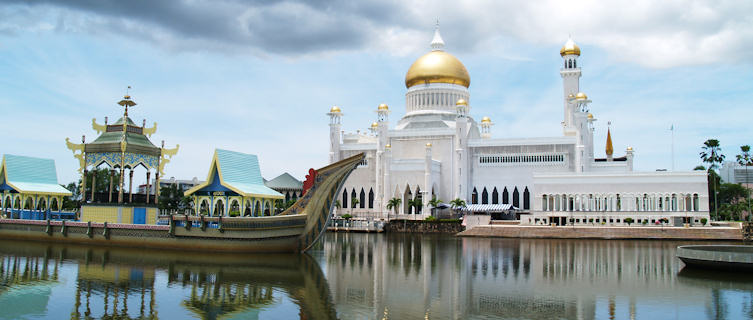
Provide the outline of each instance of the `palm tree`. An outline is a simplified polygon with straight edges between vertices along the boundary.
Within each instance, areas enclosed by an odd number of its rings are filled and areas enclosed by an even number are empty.
[[[466,202],[463,200],[459,198],[453,199],[455,200],[450,201],[450,206],[451,204],[452,209],[456,211],[466,207]]]
[[[395,197],[388,200],[387,207],[388,210],[394,210],[396,217],[398,213],[398,208],[399,208],[402,202],[402,199]]]
[[[432,217],[434,212],[434,211],[442,202],[443,201],[435,197],[433,197],[429,202],[429,204],[432,208]]]
[[[748,178],[748,166],[753,165],[753,157],[750,152],[751,147],[748,145],[744,145],[740,147],[741,153],[736,156],[737,163],[745,167],[745,173],[746,178],[745,180],[746,184],[749,183]],[[751,216],[750,197],[749,195],[747,203],[748,205],[747,215],[746,220],[750,220]]]
[[[358,198],[354,197],[351,200],[351,217],[353,214],[353,208],[357,206],[359,203],[360,202]]]
[[[415,209],[414,214],[418,214],[420,209],[423,205],[422,200],[417,197],[413,199],[408,201],[409,207],[414,207]]]
[[[700,154],[702,161],[709,164],[708,171],[710,175],[718,166],[717,164],[720,164],[724,161],[725,157],[721,152],[721,147],[717,139],[709,139],[705,141],[702,147],[703,151]],[[718,219],[718,203],[717,196],[716,177],[713,177],[714,206],[715,217]]]

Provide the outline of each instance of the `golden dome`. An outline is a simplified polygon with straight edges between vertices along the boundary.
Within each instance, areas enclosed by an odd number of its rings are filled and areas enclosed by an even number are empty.
[[[371,125],[371,128],[376,128],[378,127],[378,123],[377,122],[373,122]]]
[[[589,113],[588,114],[588,119],[593,119],[594,118],[593,114]]]
[[[419,58],[414,62],[408,71],[405,78],[405,83],[407,88],[423,83],[445,83],[461,85],[466,87],[470,87],[470,77],[468,72],[464,65],[454,56],[441,50],[436,50],[430,52]]]
[[[429,148],[427,147],[432,147],[432,144],[430,143],[426,143],[426,147]]]
[[[586,94],[582,92],[578,92],[575,97],[578,100],[587,100],[588,98]]]
[[[389,145],[388,143],[385,147],[386,149],[390,149],[391,147],[390,143]]]
[[[633,151],[633,148],[631,147],[627,147],[627,151]]]
[[[574,55],[579,56],[581,52],[579,47],[576,45],[572,39],[568,39],[568,40],[563,46],[560,51],[561,56],[570,55]]]
[[[575,98],[575,94],[574,96],[571,92],[568,96],[568,98],[572,99]]]
[[[383,103],[378,106],[378,110],[389,110],[388,105]]]
[[[338,106],[334,106],[330,109],[330,113],[340,113],[341,111],[341,110]]]
[[[491,119],[490,118],[485,116],[485,117],[482,118],[481,122],[484,123],[491,123]]]
[[[466,100],[461,98],[457,100],[456,105],[461,105],[466,106],[468,105]]]

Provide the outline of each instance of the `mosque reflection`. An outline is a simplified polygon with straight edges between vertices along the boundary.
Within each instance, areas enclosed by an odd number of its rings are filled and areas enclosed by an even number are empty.
[[[591,319],[604,318],[651,318],[647,306],[669,302],[692,309],[699,308],[712,318],[721,300],[713,298],[714,292],[706,285],[707,279],[697,280],[699,285],[689,285],[678,273],[683,264],[675,257],[676,242],[660,241],[620,241],[451,238],[409,235],[376,235],[329,233],[323,247],[327,276],[339,316],[343,318],[360,317],[390,319],[419,318],[525,318],[540,319],[563,318]],[[751,282],[736,290],[744,290],[753,302]]]
[[[258,318],[261,309],[289,300],[298,308],[298,317],[302,319],[336,319],[335,310],[331,302],[328,284],[317,262],[307,255],[219,255],[123,249],[109,249],[80,246],[3,242],[0,246],[0,306],[16,305],[12,310],[0,312],[0,319],[15,319],[44,314],[62,306],[68,309],[66,314],[46,314],[54,318],[89,319],[146,319],[195,317],[205,319],[244,318]],[[72,293],[55,294],[54,289],[66,290],[66,282],[73,284]],[[183,313],[172,311],[163,305],[176,304]]]

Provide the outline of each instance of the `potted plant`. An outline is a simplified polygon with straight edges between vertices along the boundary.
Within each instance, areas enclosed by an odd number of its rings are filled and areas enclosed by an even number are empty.
[[[709,219],[703,218],[699,221],[701,221],[701,225],[704,226],[707,224],[708,220]]]

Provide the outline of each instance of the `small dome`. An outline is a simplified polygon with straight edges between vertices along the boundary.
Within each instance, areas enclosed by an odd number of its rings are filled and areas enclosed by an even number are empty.
[[[456,105],[461,105],[466,106],[468,105],[466,100],[461,98],[457,100]]]
[[[437,50],[438,51],[432,51],[417,59],[412,65],[406,74],[405,81],[406,88],[409,88],[415,85],[425,83],[445,83],[461,85],[467,88],[470,86],[470,77],[468,72],[464,65],[454,56],[446,52]]]
[[[376,128],[378,127],[378,123],[377,122],[373,122],[371,125],[371,128]]]
[[[485,116],[485,117],[482,118],[481,122],[484,123],[491,123],[491,119],[490,118]]]
[[[428,148],[433,146],[432,145],[431,143],[426,143],[426,147]]]
[[[340,113],[341,111],[341,110],[338,106],[334,106],[330,109],[330,113]]]
[[[586,94],[582,92],[578,92],[575,97],[578,100],[587,100],[588,98]]]
[[[568,39],[568,40],[563,46],[560,51],[561,56],[569,55],[573,55],[580,56],[581,52],[579,47],[576,45],[572,39]]]
[[[571,92],[568,96],[568,98],[572,99],[575,98],[575,94],[574,96]]]
[[[594,117],[592,113],[588,113],[587,117],[589,118],[587,119],[593,119]]]
[[[385,145],[386,150],[387,149],[390,149],[392,147],[390,146],[392,145],[389,144]]]
[[[389,110],[389,109],[387,104],[386,104],[383,103],[378,106],[378,110],[382,111],[383,110]]]
[[[627,151],[633,151],[633,148],[631,147],[627,147]]]

